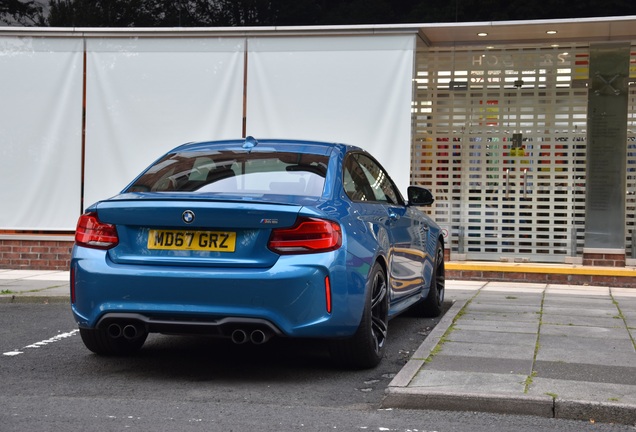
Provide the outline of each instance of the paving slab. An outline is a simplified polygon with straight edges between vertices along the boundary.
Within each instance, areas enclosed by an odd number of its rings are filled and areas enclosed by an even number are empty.
[[[565,315],[561,314],[560,315],[554,314],[547,314],[542,316],[542,323],[547,324],[580,326],[603,327],[611,328],[614,327],[624,327],[624,322],[620,319],[612,317],[597,317]]]
[[[557,379],[563,381],[579,381],[593,383],[601,383],[618,384],[630,386],[636,386],[636,374],[633,374],[633,368],[624,366],[610,366],[606,364],[595,364],[573,363],[547,361],[538,360],[534,366],[535,376],[541,378]]]
[[[482,357],[450,356],[439,354],[432,358],[425,366],[425,370],[436,370],[470,372],[477,372],[499,374],[507,375],[512,374],[523,375],[527,377],[531,376],[533,369],[533,359],[516,359],[504,358]]]
[[[575,306],[583,306],[583,307],[603,305],[614,305],[612,297],[608,295],[584,297],[578,296],[555,294],[546,294],[543,298],[543,302],[544,306],[548,305],[552,306],[564,304]]]
[[[521,305],[532,306],[539,308],[542,302],[543,296],[543,292],[539,290],[524,290],[512,292],[510,290],[496,289],[490,288],[490,291],[484,291],[488,288],[485,287],[473,298],[472,303],[489,305]]]
[[[541,335],[560,336],[571,336],[592,339],[598,338],[603,339],[623,339],[630,338],[626,328],[622,327],[613,327],[609,328],[605,327],[581,326],[557,325],[542,323],[541,330]]]
[[[500,359],[504,358],[511,359],[533,359],[535,348],[535,343],[528,345],[506,345],[491,343],[473,343],[445,341],[441,348],[440,354],[447,355],[471,357],[489,357],[495,359]]]
[[[475,291],[479,290],[489,282],[485,281],[481,281],[461,280],[447,280],[446,284],[446,288],[451,290],[456,289],[467,289]]]
[[[607,295],[611,287],[605,286],[581,285],[551,284],[548,284],[546,287],[546,294],[556,292],[560,292],[568,294],[585,295],[593,294],[594,295]]]
[[[518,345],[535,346],[537,339],[536,333],[529,333],[521,334],[513,332],[497,331],[484,331],[469,329],[456,329],[447,335],[447,340],[454,342],[490,343],[492,344],[511,345]]]
[[[516,316],[526,316],[530,314],[532,318],[536,318],[532,315],[535,315],[539,306],[537,305],[516,305],[518,304],[486,303],[477,301],[473,301],[467,306],[466,311],[471,312],[491,313],[504,316],[512,314]],[[484,300],[480,298],[479,300]]]
[[[618,297],[622,299],[628,299],[634,302],[636,302],[636,290],[633,288],[611,288],[610,291],[613,297]]]
[[[31,270],[0,270],[0,280],[11,279],[17,280],[24,279],[33,279],[33,278],[41,280],[69,280],[69,272],[67,271],[41,270],[43,271]]]
[[[540,315],[536,312],[529,312],[514,314],[516,313],[503,313],[489,312],[473,311],[468,308],[462,317],[462,321],[470,322],[471,321],[478,321],[482,322],[487,321],[499,322],[501,326],[507,324],[505,323],[516,324],[526,323],[533,324],[540,322]]]
[[[423,370],[415,376],[410,386],[423,388],[439,392],[459,392],[476,393],[480,392],[491,393],[506,393],[523,394],[526,380],[526,376],[522,375],[473,372],[445,371],[436,370],[434,371]]]
[[[463,319],[456,322],[455,329],[459,329],[496,332],[497,331],[515,333],[531,333],[536,334],[539,327],[539,321],[533,322],[520,322],[498,321],[479,320],[477,319],[467,320]]]
[[[562,315],[586,317],[605,318],[611,318],[619,314],[617,307],[612,304],[605,306],[601,306],[594,308],[586,308],[566,305],[554,306],[543,306],[543,315]]]
[[[537,361],[548,361],[561,362],[573,364],[591,364],[613,366],[617,366],[636,367],[636,353],[630,339],[594,339],[591,344],[589,338],[541,335],[539,341],[539,349],[536,358]]]
[[[504,281],[502,282],[492,281],[487,283],[484,287],[481,292],[485,292],[500,291],[517,293],[522,292],[542,292],[546,288],[546,284],[541,283],[515,282]]]

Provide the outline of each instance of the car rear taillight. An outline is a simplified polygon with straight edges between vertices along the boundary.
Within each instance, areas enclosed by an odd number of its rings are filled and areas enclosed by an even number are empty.
[[[268,245],[269,249],[280,254],[296,254],[326,252],[338,249],[342,243],[342,235],[340,225],[336,222],[314,218],[302,217],[297,219],[296,223],[293,227],[274,229],[271,234]]]
[[[102,249],[109,249],[115,247],[119,241],[117,231],[115,226],[111,224],[103,223],[98,219],[96,213],[86,213],[79,217],[75,235],[75,241],[77,245],[91,248]]]

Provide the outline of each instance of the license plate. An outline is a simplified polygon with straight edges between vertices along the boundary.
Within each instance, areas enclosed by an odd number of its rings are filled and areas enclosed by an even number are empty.
[[[148,243],[147,242],[148,249],[163,250],[184,250],[203,251],[226,252],[234,252],[236,243],[236,233],[227,231],[193,231],[171,230],[149,230]]]

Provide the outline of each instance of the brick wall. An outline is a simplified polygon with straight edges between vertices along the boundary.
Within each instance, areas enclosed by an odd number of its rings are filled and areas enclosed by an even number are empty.
[[[69,270],[70,257],[73,241],[57,240],[46,240],[44,239],[32,240],[0,239],[0,268],[6,269],[51,270]]]
[[[516,282],[550,284],[581,285],[604,286],[632,288],[636,288],[636,276],[622,276],[587,274],[564,274],[554,273],[549,270],[542,272],[504,271],[491,271],[459,270],[446,268],[446,279],[451,280],[469,280],[489,282]]]
[[[583,260],[583,265],[596,266],[619,267],[624,267],[626,263],[626,259],[625,254],[605,253],[584,253]]]

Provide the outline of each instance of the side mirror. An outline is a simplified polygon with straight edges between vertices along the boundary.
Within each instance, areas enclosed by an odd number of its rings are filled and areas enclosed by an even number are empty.
[[[434,202],[434,198],[432,194],[428,189],[416,186],[409,186],[407,190],[408,196],[408,204],[418,206],[426,206],[430,205]]]

